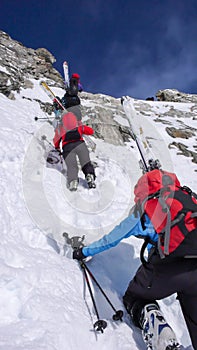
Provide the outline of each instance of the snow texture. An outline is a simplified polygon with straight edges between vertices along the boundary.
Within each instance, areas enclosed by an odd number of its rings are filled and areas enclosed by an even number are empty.
[[[108,326],[103,333],[95,333],[93,326],[97,319],[82,272],[77,262],[71,259],[72,253],[70,248],[64,245],[63,232],[69,232],[69,237],[85,235],[85,242],[91,242],[107,233],[127,215],[133,203],[133,187],[141,173],[137,163],[139,158],[134,141],[124,146],[114,146],[93,138],[97,145],[95,153],[91,153],[91,159],[97,163],[96,172],[96,189],[88,190],[81,170],[79,174],[80,179],[79,188],[76,193],[70,193],[66,186],[66,178],[61,172],[61,163],[59,170],[46,166],[45,155],[50,146],[40,138],[45,134],[51,143],[54,129],[47,123],[42,123],[34,120],[34,116],[45,117],[38,104],[34,99],[50,102],[47,96],[39,86],[39,82],[33,80],[34,89],[27,89],[15,94],[15,100],[10,100],[0,93],[1,128],[0,133],[0,158],[1,202],[0,211],[1,233],[0,258],[0,350],[114,350],[145,349],[140,331],[133,326],[124,311],[123,322],[111,320],[114,312],[97,289],[92,285],[100,318],[106,320]],[[118,311],[123,308],[122,295],[140,263],[139,256],[141,241],[135,238],[130,238],[121,242],[117,247],[96,256],[87,264]],[[159,113],[166,112],[165,103],[150,103],[153,112],[147,127],[151,134],[154,126],[155,147],[167,170],[176,172],[182,184],[186,184],[196,191],[196,166],[190,159],[177,154],[175,149],[169,150],[167,146],[169,139],[162,124],[154,124],[154,110],[159,108]],[[176,295],[172,295],[159,303],[164,314],[176,333],[178,339],[185,349],[192,350],[191,343]],[[188,111],[188,104],[181,103],[179,108]],[[55,89],[62,95],[60,89]],[[195,140],[190,139],[191,145]]]

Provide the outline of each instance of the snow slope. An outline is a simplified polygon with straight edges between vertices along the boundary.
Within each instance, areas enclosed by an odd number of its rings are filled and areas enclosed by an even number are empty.
[[[129,319],[125,313],[123,322],[111,320],[114,312],[95,288],[94,293],[100,318],[106,320],[108,325],[103,334],[94,332],[93,323],[97,320],[83,276],[77,262],[71,259],[71,249],[64,247],[63,232],[69,232],[70,237],[86,235],[85,242],[91,242],[109,231],[127,215],[132,204],[133,198],[132,188],[141,174],[137,162],[139,158],[133,141],[124,147],[107,144],[100,140],[93,140],[98,144],[95,153],[91,153],[91,159],[96,162],[97,189],[88,191],[81,170],[79,190],[75,194],[67,191],[65,177],[55,169],[46,167],[45,155],[50,146],[41,140],[41,135],[46,135],[51,143],[54,129],[47,123],[34,122],[34,116],[45,117],[44,113],[40,109],[39,104],[31,99],[39,98],[43,101],[50,101],[39,86],[38,81],[34,81],[35,88],[24,90],[19,94],[15,94],[16,100],[12,101],[0,94],[1,127],[0,132],[0,153],[1,205],[0,209],[1,231],[0,260],[0,350],[88,350],[95,349],[110,350],[145,349],[140,332],[129,323]],[[88,264],[115,307],[123,310],[121,297],[140,263],[139,256],[141,241],[134,238],[129,238],[111,250],[96,256]],[[156,148],[158,153],[162,151],[162,161],[170,166],[167,170],[175,170],[182,183],[191,186],[193,190],[197,190],[195,173],[196,165],[188,158],[178,155],[175,149],[169,151],[167,147],[168,139],[161,125],[157,129],[157,137],[163,145],[159,152],[158,141]],[[158,303],[176,332],[178,340],[184,345],[184,349],[191,350],[191,344],[176,296],[174,295]],[[148,128],[151,134],[154,122],[150,121]],[[159,103],[160,114],[166,107]],[[181,108],[187,110],[189,104],[181,104]],[[157,101],[151,108],[157,108]],[[60,88],[56,93],[62,94]]]

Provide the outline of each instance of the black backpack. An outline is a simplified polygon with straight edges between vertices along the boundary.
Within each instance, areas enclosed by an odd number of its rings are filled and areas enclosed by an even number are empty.
[[[80,99],[77,95],[75,96],[71,96],[68,91],[67,91],[63,97],[62,99],[62,103],[65,109],[67,109],[74,106],[79,105],[80,105]]]
[[[74,78],[72,78],[71,77],[69,86],[67,90],[67,91],[70,96],[77,96],[78,94],[78,79]]]
[[[77,128],[71,130],[67,130],[65,135],[64,137],[64,141],[69,142],[77,141],[81,139],[81,136],[78,130],[78,126]]]

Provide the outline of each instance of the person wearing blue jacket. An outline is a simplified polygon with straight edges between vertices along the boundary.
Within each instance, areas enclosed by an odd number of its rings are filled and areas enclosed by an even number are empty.
[[[157,246],[158,236],[147,214],[141,216],[140,212],[135,210],[108,234],[87,246],[78,249],[73,252],[73,259],[82,260],[89,256],[93,256],[117,245],[123,239],[133,236],[143,238],[147,241],[148,257],[147,262],[143,257],[141,266],[138,269],[134,277],[130,282],[126,291],[123,297],[123,302],[126,309],[129,314],[134,325],[142,329],[143,338],[147,346],[154,350],[176,348],[172,346],[178,346],[178,342],[172,329],[166,321],[156,300],[160,300],[176,293],[182,309],[194,349],[197,350],[197,259],[186,259],[182,258],[166,259],[161,259],[155,246]]]

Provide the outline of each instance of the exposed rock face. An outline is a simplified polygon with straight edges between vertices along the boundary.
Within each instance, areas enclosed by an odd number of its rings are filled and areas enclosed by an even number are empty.
[[[13,99],[14,97],[11,91],[15,91],[19,92],[21,87],[26,88],[31,87],[31,82],[28,80],[31,78],[38,79],[43,77],[48,78],[49,82],[58,86],[63,87],[63,80],[60,74],[52,65],[56,60],[50,52],[44,48],[39,48],[36,50],[29,48],[27,48],[17,41],[12,39],[9,35],[2,31],[0,31],[0,91],[8,97]]]
[[[191,137],[196,135],[196,130],[188,127],[186,125],[185,128],[179,129],[172,127],[167,127],[166,130],[170,136],[174,138],[178,138],[189,139]]]
[[[117,145],[123,145],[125,141],[128,141],[131,136],[131,132],[128,126],[128,122],[125,116],[120,100],[112,97],[100,94],[94,94],[82,92],[81,96],[82,106],[82,114],[88,116],[88,123],[95,131],[95,136],[108,142]],[[90,107],[82,102],[84,101],[88,100]],[[122,119],[123,123],[117,122]]]
[[[195,121],[197,117],[197,103],[187,103],[187,108],[183,108],[178,104],[162,103],[155,101],[150,103],[146,101],[136,100],[134,102],[136,111],[147,119],[154,120],[154,122],[159,123],[163,126],[163,130],[171,137],[171,141],[168,146],[170,148],[177,148],[178,153],[191,158],[192,162],[197,163],[197,150],[195,146],[197,143],[197,130]],[[83,92],[80,96],[82,101],[83,115],[89,117],[87,123],[94,128],[96,137],[103,139],[107,142],[118,145],[120,145],[132,138],[132,134],[119,99],[104,95],[98,94],[92,94]],[[191,147],[191,140],[193,140],[193,147]],[[183,142],[178,141],[182,138]],[[88,101],[88,104],[83,102]],[[188,139],[188,146],[186,143]]]
[[[182,143],[178,142],[172,142],[169,146],[169,148],[177,147],[176,148],[180,151],[176,154],[184,155],[184,156],[192,158],[192,162],[197,164],[197,152],[191,151],[193,150],[189,149],[190,148]]]
[[[160,101],[178,102],[192,102],[197,103],[197,94],[189,94],[181,92],[175,89],[167,89],[163,90],[159,90],[156,94],[157,99]]]

